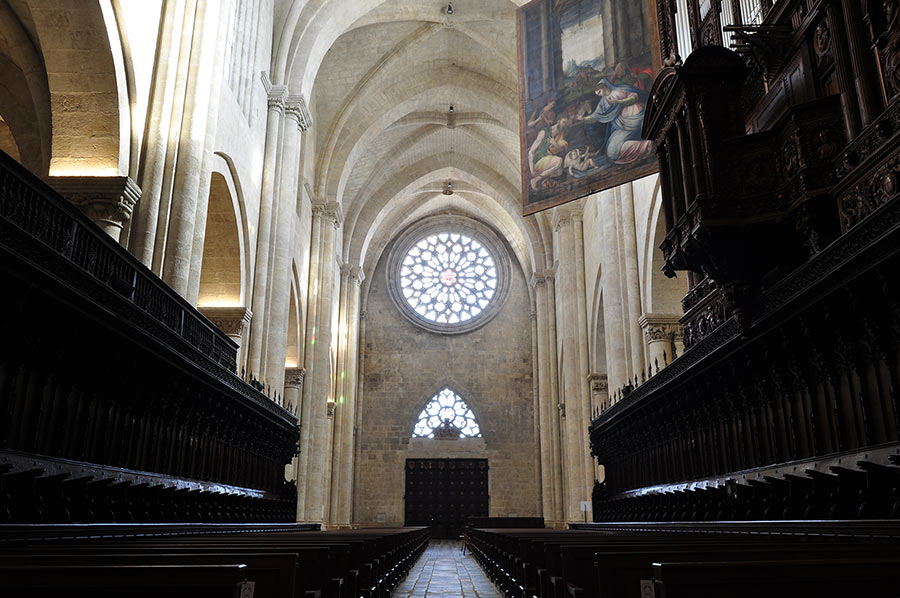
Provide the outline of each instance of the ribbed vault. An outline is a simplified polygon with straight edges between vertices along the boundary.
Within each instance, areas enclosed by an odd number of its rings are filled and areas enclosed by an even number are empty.
[[[316,201],[339,203],[344,214],[343,259],[370,271],[390,239],[416,219],[449,210],[482,220],[504,235],[525,271],[547,268],[548,221],[544,216],[526,219],[521,217],[515,28],[515,8],[522,3],[508,0],[454,0],[452,16],[446,14],[446,3],[429,0],[308,0],[284,3],[277,14],[272,79],[309,98],[314,121],[305,144],[314,163],[305,167],[306,184],[314,193]],[[443,192],[451,182],[453,195]]]

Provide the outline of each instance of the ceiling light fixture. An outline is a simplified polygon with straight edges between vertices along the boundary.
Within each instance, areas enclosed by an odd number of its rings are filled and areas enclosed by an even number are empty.
[[[443,191],[442,190],[442,194],[448,196],[453,195],[454,191],[453,190],[452,182],[448,180]]]
[[[449,111],[451,114],[454,113],[454,108],[453,104],[450,104],[449,109]]]
[[[453,14],[453,10],[452,3],[448,3],[448,5],[446,9],[446,13],[447,15],[451,15]]]

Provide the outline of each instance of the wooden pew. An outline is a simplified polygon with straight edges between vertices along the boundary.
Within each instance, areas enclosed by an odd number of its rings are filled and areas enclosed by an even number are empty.
[[[794,560],[726,562],[675,562],[654,564],[653,583],[655,598],[718,598],[724,596],[731,598],[793,598],[799,596],[814,596],[818,598],[844,598],[852,596],[869,597],[883,596],[892,598],[897,595],[900,587],[900,556],[895,554],[889,557],[813,560]]]
[[[142,536],[141,526],[132,526],[129,533],[122,530],[102,538],[68,537],[64,530],[43,530],[31,538],[0,538],[0,559],[7,555],[19,558],[56,559],[57,564],[67,559],[87,563],[116,555],[130,555],[138,563],[172,559],[182,563],[204,558],[252,565],[249,570],[255,575],[267,567],[280,571],[259,582],[261,595],[306,598],[387,598],[427,545],[428,532],[426,528],[407,528],[395,530],[352,530],[332,532],[290,531],[260,531],[248,525],[249,533],[204,534],[198,535],[164,533],[156,525],[149,536]],[[286,554],[290,565],[283,560],[276,564],[266,562],[266,557],[283,558]],[[292,569],[291,583],[285,581],[285,566]]]
[[[253,583],[246,580],[246,565],[238,563],[228,563],[205,565],[169,565],[155,564],[131,565],[108,564],[78,565],[46,564],[16,564],[12,567],[0,562],[0,575],[5,595],[27,598],[56,598],[60,596],[113,598],[125,595],[137,598],[154,598],[162,595],[177,598],[232,598],[236,596],[255,598],[251,591]]]
[[[682,529],[675,533],[668,529],[654,529],[652,524],[645,524],[641,532],[609,530],[534,530],[478,529],[468,530],[473,554],[506,598],[643,597],[641,582],[651,585],[653,562],[751,561],[765,559],[773,555],[786,559],[820,559],[826,563],[851,558],[871,559],[898,552],[900,545],[892,531],[896,523],[885,524],[880,533],[872,534],[873,525],[858,526],[849,521],[841,534],[839,525],[817,526],[812,521],[805,525],[793,522],[780,530],[777,525],[753,526],[749,532],[741,525],[722,524],[718,527],[699,530]]]

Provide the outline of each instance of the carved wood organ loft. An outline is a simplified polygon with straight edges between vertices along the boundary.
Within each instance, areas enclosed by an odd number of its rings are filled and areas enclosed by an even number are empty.
[[[592,452],[605,468],[605,481],[594,486],[594,520],[678,520],[900,517],[900,203],[900,0],[658,0],[660,45],[665,67],[654,83],[644,124],[644,137],[656,142],[667,233],[662,246],[665,274],[688,277],[689,291],[683,300],[684,353],[663,370],[644,373],[618,393],[612,407],[596,416],[590,428]]]

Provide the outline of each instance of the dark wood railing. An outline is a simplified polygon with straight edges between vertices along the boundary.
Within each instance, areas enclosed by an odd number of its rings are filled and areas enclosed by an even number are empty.
[[[3,280],[0,358],[0,486],[0,522],[129,521],[288,521],[294,518],[295,487],[284,481],[284,467],[297,451],[296,419],[234,373],[235,344],[72,206],[6,156],[0,154],[0,276]]]

